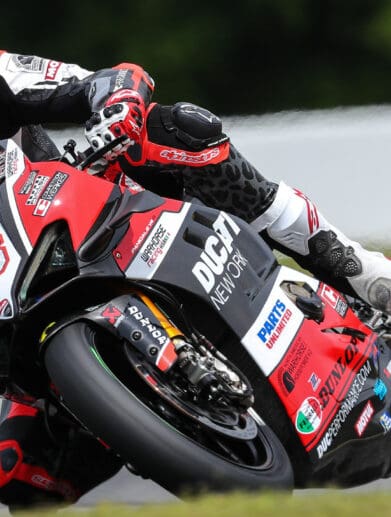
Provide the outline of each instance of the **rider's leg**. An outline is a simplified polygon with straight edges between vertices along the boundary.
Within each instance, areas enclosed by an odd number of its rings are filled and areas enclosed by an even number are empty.
[[[40,505],[73,503],[83,494],[115,474],[121,467],[119,460],[106,451],[98,441],[88,436],[72,431],[61,422],[52,422],[54,436],[50,435],[46,427],[43,413],[36,409],[13,402],[3,401],[0,428],[0,502],[9,506],[11,511],[21,508]]]
[[[383,254],[366,250],[357,242],[351,240],[338,229],[329,223],[312,202],[301,192],[288,186],[281,182],[277,191],[273,202],[267,210],[251,223],[259,233],[265,230],[271,239],[292,252],[313,271],[322,272],[331,277],[331,282],[345,281],[357,295],[379,309],[391,313],[391,261],[385,258]]]
[[[325,219],[312,202],[297,190],[268,181],[230,144],[228,154],[217,163],[199,162],[197,166],[159,162],[159,151],[173,149],[169,156],[182,155],[174,150],[183,150],[183,158],[188,159],[187,152],[198,153],[199,161],[210,155],[205,151],[226,149],[226,136],[222,133],[219,119],[202,108],[184,103],[178,103],[172,107],[156,105],[150,112],[147,123],[149,141],[154,159],[145,162],[144,166],[131,168],[130,173],[147,188],[172,197],[180,197],[183,188],[187,194],[198,198],[207,205],[235,214],[253,225],[256,230],[268,239],[271,245],[294,257],[300,265],[308,269],[320,278],[346,293],[356,294],[377,308],[391,312],[391,263],[382,254],[367,251],[358,243],[352,241]]]
[[[278,185],[265,179],[232,145],[229,158],[220,164],[208,166],[202,169],[186,168],[183,174],[186,192],[199,198],[207,204],[232,213],[246,220],[276,248],[295,258],[298,263],[335,287],[349,294],[357,295],[377,308],[391,313],[391,262],[383,254],[366,250],[357,242],[351,240],[339,230],[329,223],[313,203],[301,192],[282,183]]]

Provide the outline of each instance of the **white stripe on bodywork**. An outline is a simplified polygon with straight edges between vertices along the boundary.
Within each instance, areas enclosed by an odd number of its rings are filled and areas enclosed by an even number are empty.
[[[31,242],[28,237],[21,219],[17,206],[13,188],[16,182],[24,171],[25,169],[25,164],[24,155],[21,149],[11,139],[7,143],[5,168],[6,174],[6,183],[7,195],[16,227],[27,253],[30,254],[32,250]]]
[[[0,228],[1,244],[5,249],[8,256],[7,263],[2,265],[5,269],[0,275],[0,302],[6,300],[7,300],[12,309],[10,316],[0,316],[0,320],[3,319],[12,318],[14,314],[14,309],[12,301],[12,288],[15,277],[21,258],[13,245],[11,240],[6,232],[4,227],[0,223]]]
[[[191,205],[189,203],[185,203],[180,212],[163,212],[155,224],[146,240],[141,247],[139,251],[125,272],[126,276],[130,278],[145,279],[152,279],[165,257],[174,241],[177,234],[182,224]],[[154,264],[150,265],[144,260],[142,258],[144,252],[150,244],[160,224],[166,229],[169,234],[168,239]]]
[[[282,266],[267,300],[259,315],[248,331],[242,339],[242,343],[266,376],[269,376],[283,358],[297,332],[303,321],[304,317],[302,312],[287,295],[281,287],[282,281],[292,281],[305,282],[316,291],[319,285],[319,281],[298,271]],[[274,341],[270,339],[276,329],[274,329],[270,332],[270,336],[266,334],[266,343],[258,334],[265,325],[265,323],[270,323],[270,316],[273,312],[273,309],[278,301],[282,302],[286,308],[284,312],[290,316],[283,328]]]

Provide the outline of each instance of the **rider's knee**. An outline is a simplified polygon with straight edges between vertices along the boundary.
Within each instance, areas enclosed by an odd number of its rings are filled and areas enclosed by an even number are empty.
[[[23,454],[20,446],[17,441],[9,439],[11,440],[4,440],[0,441],[0,487],[7,485],[11,480],[15,478],[15,475],[19,468],[23,460]]]
[[[150,114],[148,121],[148,134],[150,140],[160,144],[192,151],[196,151],[216,146],[227,141],[228,137],[222,131],[222,123],[221,119],[206,109],[190,103],[184,102],[179,102],[171,106],[156,105]]]

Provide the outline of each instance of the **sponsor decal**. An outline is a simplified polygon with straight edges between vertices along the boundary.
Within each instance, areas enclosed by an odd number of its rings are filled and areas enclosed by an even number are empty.
[[[32,56],[18,55],[12,54],[6,69],[11,70],[18,69],[27,72],[39,73],[43,71],[44,61],[42,58],[36,56]]]
[[[106,319],[109,323],[115,327],[117,327],[123,319],[124,317],[123,313],[115,306],[112,304],[107,305],[103,311],[102,310],[101,316]]]
[[[299,337],[298,339],[289,351],[284,359],[283,367],[278,370],[278,380],[281,387],[289,394],[293,391],[299,378],[300,378],[307,363],[312,355],[312,351]]]
[[[160,370],[165,371],[170,368],[177,358],[176,350],[174,345],[165,332],[160,323],[157,326],[151,322],[148,316],[145,316],[138,306],[132,305],[126,309],[132,317],[137,321],[139,328],[142,327],[149,335],[149,337],[154,339],[159,345],[159,347],[154,347],[158,353],[156,356],[155,363]],[[140,332],[141,336],[144,333]]]
[[[143,315],[142,311],[136,306],[132,305],[127,309],[129,313],[134,319],[138,321],[138,322],[160,345],[164,345],[170,340],[167,336],[153,324],[150,321],[148,317]]]
[[[271,375],[284,357],[283,365],[275,371],[275,382],[280,384],[289,393],[293,391],[306,363],[308,362],[311,352],[300,354],[296,353],[299,345],[303,345],[302,351],[306,351],[306,347],[300,339],[296,340],[298,331],[303,323],[304,318],[303,314],[281,290],[279,286],[277,277],[275,285],[264,307],[242,339],[243,345],[251,355],[263,373],[267,376]],[[281,313],[279,322],[269,338],[267,334],[263,336],[263,329],[267,320],[270,324],[269,317],[275,306],[278,299],[285,307],[285,311]],[[261,336],[266,340],[265,344],[258,334],[262,331]],[[297,404],[293,410],[297,411]],[[286,313],[290,316],[285,318]],[[289,372],[284,375],[284,371]]]
[[[33,212],[33,215],[43,217],[45,216],[47,212],[51,205],[51,202],[40,198]]]
[[[327,377],[318,394],[321,400],[322,408],[325,409],[329,402],[331,397],[340,383],[342,377],[347,367],[355,358],[359,350],[355,341],[351,341],[347,346],[345,350],[338,358],[334,364],[330,374]]]
[[[5,168],[6,156],[5,149],[1,148],[0,148],[0,180],[4,178],[5,176]]]
[[[7,152],[6,157],[6,169],[5,173],[7,177],[11,177],[12,176],[18,172],[18,149],[15,147]]]
[[[7,190],[11,188],[25,168],[25,158],[23,153],[19,147],[12,140],[8,140],[7,143],[5,161],[5,174],[7,182]]]
[[[221,278],[214,286],[213,290],[209,293],[210,299],[218,311],[229,301],[230,297],[236,286],[236,282],[241,276],[242,271],[246,268],[248,261],[241,253],[239,249],[235,248],[232,254],[226,264],[224,272],[221,277]]]
[[[221,212],[213,224],[215,234],[208,237],[200,257],[192,269],[193,274],[206,292],[218,311],[225,305],[236,286],[236,282],[247,265],[248,261],[241,253],[239,249],[233,247],[234,237],[240,233],[240,229],[233,219],[226,214]]]
[[[112,104],[135,98],[135,93],[133,90],[127,89],[123,89],[117,93],[113,94],[110,98],[110,103]]]
[[[64,495],[66,499],[74,499],[76,496],[75,490],[65,481],[59,480],[55,480],[45,476],[39,473],[33,473],[30,479],[31,484],[42,488],[49,491],[55,491],[60,493]]]
[[[342,403],[338,411],[331,422],[324,435],[317,446],[316,450],[319,460],[329,449],[338,435],[344,423],[355,406],[372,369],[369,359],[360,369],[356,375],[345,399]]]
[[[282,374],[282,381],[283,385],[288,393],[290,393],[294,390],[295,386],[295,379],[294,379],[289,371],[284,371]]]
[[[329,286],[324,283],[320,295],[341,317],[345,317],[348,307],[346,300],[341,297],[339,293]]]
[[[156,219],[152,218],[151,218],[147,224],[144,230],[135,243],[131,250],[131,253],[133,256],[140,247],[142,243],[148,234],[153,225]]]
[[[310,376],[308,380],[308,383],[310,383],[313,390],[314,391],[316,391],[318,388],[321,382],[321,380],[314,371]]]
[[[18,193],[22,195],[27,195],[32,187],[33,185],[38,172],[39,171],[31,171],[25,183],[23,184]]]
[[[159,353],[156,361],[156,365],[160,370],[165,371],[172,366],[172,365],[176,360],[178,356],[177,355],[175,347],[173,343],[169,339],[166,344],[162,348]]]
[[[390,431],[391,429],[391,417],[388,412],[384,412],[380,417],[380,423],[383,428],[384,432],[385,433]]]
[[[383,400],[385,397],[387,393],[387,387],[383,381],[379,378],[378,378],[373,388],[375,395],[377,395],[380,400]]]
[[[45,80],[54,80],[60,67],[62,63],[58,61],[53,60],[49,60],[47,66],[45,76]]]
[[[38,175],[35,179],[28,198],[25,204],[28,205],[36,205],[39,197],[43,189],[49,180],[50,178],[47,176],[42,175]]]
[[[4,317],[7,318],[12,316],[12,308],[10,304],[9,300],[5,299],[1,299],[3,300],[0,300],[0,317]]]
[[[358,419],[354,425],[355,430],[358,436],[361,437],[365,431],[375,412],[374,408],[370,400],[369,400],[365,406]]]
[[[68,178],[69,174],[57,171],[43,192],[40,198],[48,201],[52,201],[58,193],[61,188]]]
[[[299,197],[305,201],[307,209],[307,217],[310,234],[313,234],[319,227],[319,218],[316,207],[307,196],[304,195],[301,191],[297,189],[293,189],[294,193]]]
[[[136,194],[145,190],[142,186],[129,177],[127,176],[125,176],[123,180],[124,180],[124,183],[127,188],[132,194]]]
[[[153,266],[158,258],[163,254],[163,250],[167,243],[171,235],[169,231],[161,224],[159,224],[151,239],[145,248],[141,252],[141,258],[149,267]]]
[[[160,157],[164,159],[168,162],[198,163],[205,163],[211,160],[216,157],[220,154],[220,148],[214,148],[209,150],[195,154],[191,154],[186,152],[187,151],[172,149],[165,149],[160,152]]]
[[[51,479],[50,479],[39,474],[33,474],[31,478],[31,482],[35,485],[43,488],[47,490],[53,490],[55,487],[55,482]]]
[[[298,432],[302,434],[309,434],[315,432],[320,426],[322,419],[322,409],[320,404],[317,398],[313,397],[307,397],[301,405],[296,415],[296,420],[295,425]]]
[[[123,88],[124,83],[126,76],[129,72],[130,71],[126,69],[122,69],[117,72],[113,91],[114,90],[115,91],[120,89]]]
[[[258,336],[265,345],[270,349],[274,346],[287,324],[292,315],[292,311],[286,307],[286,305],[278,298],[272,309],[264,323],[258,332]]]
[[[5,245],[4,239],[1,233],[0,234],[0,275],[2,275],[6,270],[10,260],[9,255],[7,249]]]
[[[143,234],[138,237],[137,241],[133,246],[131,250],[132,255],[139,247],[139,250],[125,271],[126,276],[134,278],[145,279],[151,279],[163,261],[170,248],[174,242],[176,234],[177,234],[189,209],[190,205],[185,202],[179,212],[163,211],[157,221],[152,216],[147,225],[144,229]],[[149,228],[153,227],[153,224],[161,224],[163,228],[169,229],[170,236],[161,249],[162,253],[157,256],[155,262],[149,264],[141,258],[142,251],[147,248],[153,237],[154,233],[149,233]],[[118,248],[115,253],[119,252]]]
[[[386,375],[389,379],[391,376],[391,360],[390,360],[384,369],[385,376]]]

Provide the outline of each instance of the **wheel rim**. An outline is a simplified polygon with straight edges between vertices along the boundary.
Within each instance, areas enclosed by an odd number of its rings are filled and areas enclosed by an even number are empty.
[[[205,449],[223,459],[243,468],[262,470],[270,470],[274,460],[274,453],[267,426],[258,426],[249,414],[246,415],[247,423],[238,422],[232,433],[221,431],[221,426],[217,425],[214,430],[208,421],[207,427],[200,417],[194,419],[182,408],[171,403],[161,392],[148,371],[144,372],[137,368],[129,361],[123,361],[113,360],[112,354],[106,353],[107,349],[112,350],[112,346],[106,346],[101,343],[96,332],[92,331],[93,344],[90,348],[91,353],[103,368],[125,386],[142,403],[161,419],[164,423]],[[119,349],[117,341],[117,350]]]

